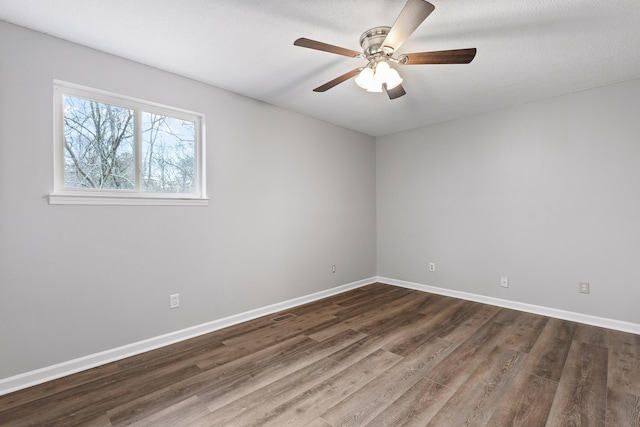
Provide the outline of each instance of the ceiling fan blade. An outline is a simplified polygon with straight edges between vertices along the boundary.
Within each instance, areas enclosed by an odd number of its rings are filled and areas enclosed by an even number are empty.
[[[388,89],[386,83],[383,86],[383,87],[385,91],[391,100],[398,98],[405,95],[406,93],[401,84],[397,86],[392,89]]]
[[[391,47],[395,52],[417,28],[431,13],[436,7],[429,2],[422,0],[408,0],[382,44],[382,47]]]
[[[402,56],[406,56],[407,61],[403,63],[407,65],[422,64],[466,64],[471,62],[474,58],[476,54],[476,48],[470,48],[466,49],[461,49],[438,51],[429,52],[409,53]]]
[[[350,71],[324,84],[312,90],[315,92],[324,92],[341,83],[359,74],[363,68],[361,67]]]
[[[327,52],[346,56],[351,57],[358,57],[362,55],[362,53],[348,49],[305,38],[300,38],[294,41],[294,45],[297,46],[313,49]]]

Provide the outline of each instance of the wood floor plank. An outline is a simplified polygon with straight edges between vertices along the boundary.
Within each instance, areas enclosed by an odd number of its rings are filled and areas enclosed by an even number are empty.
[[[127,421],[126,425],[133,427],[154,427],[161,426],[182,427],[193,426],[193,423],[210,413],[206,406],[199,400],[197,396],[193,396],[180,402],[150,416],[130,424]]]
[[[398,426],[452,425],[521,426],[592,425],[614,427],[640,427],[640,336],[394,286],[376,283],[246,322],[4,396],[0,396],[0,426],[58,426],[111,427],[129,425],[170,426],[234,426],[256,425],[330,427],[341,425]]]
[[[454,330],[459,324],[460,316],[459,312],[464,310],[464,305],[462,300],[455,304],[449,304],[441,310],[430,315],[422,312],[419,313],[421,317],[415,322],[409,324],[392,334],[388,334],[389,337],[383,347],[389,351],[404,356],[410,353],[424,344],[442,335],[446,335],[445,331]]]
[[[402,357],[380,349],[327,380],[257,418],[250,426],[272,426],[279,427],[304,425],[321,415],[324,410],[350,395],[400,361]]]
[[[80,372],[60,379],[51,381],[39,386],[22,390],[0,398],[0,412],[5,411],[10,408],[54,395],[56,400],[70,398],[80,390],[84,396],[96,389],[101,389],[110,385],[119,383],[132,375],[138,375],[144,372],[150,372],[165,369],[164,374],[168,371],[176,371],[182,368],[190,368],[199,357],[210,357],[211,353],[223,345],[210,337],[205,338],[201,337],[194,338],[194,345],[190,346],[180,343],[137,355],[129,357],[119,361]],[[173,346],[173,350],[167,349]]]
[[[212,410],[210,414],[198,420],[198,424],[213,427],[217,426],[244,425],[252,422],[253,418],[268,412],[294,398],[344,370],[345,366],[338,363],[329,358],[324,358],[270,384],[223,406]]]
[[[549,415],[547,426],[565,426],[569,425],[592,426],[605,426],[607,387],[607,349],[603,347],[587,344],[574,340],[568,355],[565,365]]]
[[[209,410],[214,410],[246,395],[260,388],[265,387],[274,382],[279,378],[285,377],[323,358],[328,357],[332,354],[362,339],[366,336],[358,332],[349,330],[301,351],[296,351],[289,354],[283,353],[279,354],[274,360],[264,364],[260,369],[247,375],[235,378],[215,387],[211,387],[198,393],[199,398],[206,403]]]
[[[428,377],[434,381],[454,389],[459,388],[484,360],[507,335],[511,329],[511,325],[507,323],[497,323],[492,320],[486,323],[473,335],[462,343],[433,369],[428,373]]]
[[[222,343],[228,347],[232,347],[257,350],[267,347],[276,342],[298,335],[315,326],[336,318],[331,314],[327,314],[320,316],[310,315],[298,316],[294,317],[281,323],[275,323],[239,336],[223,340]]]
[[[113,427],[106,413],[95,417],[95,418],[88,420],[86,420],[81,423],[82,427]]]
[[[17,391],[5,396],[0,396],[0,414],[18,406],[24,405],[55,395],[59,395],[68,390],[83,386],[90,382],[94,382],[106,377],[117,374],[121,370],[113,363],[74,374],[74,375],[50,381],[44,384]]]
[[[282,353],[292,353],[304,351],[318,344],[314,341],[300,335],[277,343],[252,354],[236,359],[225,364],[216,366],[211,369],[204,371],[137,398],[128,399],[127,401],[115,406],[107,412],[113,423],[120,423],[124,420],[137,421],[153,414],[206,390],[222,386],[231,381],[248,377],[263,366],[267,365],[282,357]]]
[[[640,335],[634,335],[616,331],[610,331],[609,337],[610,341],[609,352],[609,371],[608,384],[612,389],[623,391],[633,395],[640,396]]]
[[[507,395],[512,381],[526,359],[527,355],[513,350],[496,347],[488,356],[485,363],[481,364],[462,386],[457,390],[438,414],[429,422],[428,426],[485,426],[493,414],[497,403]]]
[[[410,325],[417,324],[426,322],[425,316],[420,313],[402,310],[396,310],[389,316],[382,316],[375,319],[371,319],[358,325],[354,325],[354,330],[370,335],[382,336],[385,335],[392,334]]]
[[[512,383],[510,390],[510,397],[496,403],[494,412],[487,425],[490,426],[521,426],[525,427],[534,426],[544,426],[548,418],[558,384],[551,380],[533,375],[526,368],[520,371]]]
[[[640,336],[617,331],[609,331],[607,394],[606,425],[611,427],[618,426],[640,426]]]
[[[442,311],[447,310],[452,306],[457,306],[465,304],[467,301],[449,297],[439,295],[435,295],[427,294],[431,297],[422,304],[416,307],[415,310],[416,312],[429,317],[435,316],[442,312]]]
[[[418,322],[406,326],[393,335],[393,339],[383,348],[400,355],[406,355],[426,342],[439,338],[452,342],[456,346],[467,339],[472,335],[492,317],[496,314],[499,308],[461,301],[460,304],[450,304],[440,312],[427,317],[425,321]]]
[[[453,347],[450,342],[437,338],[432,341],[423,345],[408,355],[394,366],[364,386],[357,392],[344,399],[324,412],[321,417],[332,425],[349,426],[364,425],[385,409],[390,404],[397,399],[420,380],[430,369],[447,355]]]
[[[533,365],[532,374],[558,382],[559,382],[577,325],[576,323],[558,319],[549,319],[529,353],[533,360]]]
[[[463,305],[458,307],[456,311],[450,314],[450,318],[445,322],[441,322],[438,329],[437,336],[448,341],[456,343],[460,343],[464,341],[474,334],[479,328],[495,316],[501,310],[499,307],[465,301]]]
[[[360,360],[383,347],[385,340],[378,337],[370,335],[336,352],[329,356],[333,360],[345,366],[348,366]]]
[[[334,427],[332,426],[321,418],[316,418],[309,423],[304,426],[305,427]]]
[[[577,324],[575,333],[574,334],[574,340],[585,343],[607,348],[609,347],[609,334],[610,330],[603,328],[590,325],[581,324]]]
[[[350,309],[346,317],[342,321],[328,327],[323,326],[317,331],[313,329],[308,331],[308,335],[313,339],[320,341],[327,337],[346,329],[352,329],[361,331],[365,333],[369,333],[373,330],[378,328],[380,324],[385,324],[391,321],[400,314],[406,314],[411,312],[411,305],[418,304],[420,300],[416,301],[416,297],[413,292],[404,292],[402,296],[393,301],[387,300],[385,304],[359,312]],[[341,314],[336,314],[339,318]],[[415,315],[420,315],[416,312]]]
[[[608,388],[607,396],[606,427],[618,427],[622,426],[629,427],[640,427],[640,396],[630,394],[623,391]]]
[[[515,322],[511,335],[506,338],[501,344],[502,347],[509,348],[519,352],[528,353],[536,342],[548,320],[547,317],[530,313],[522,313]]]
[[[567,357],[560,381],[560,387],[563,388],[568,384],[576,384],[571,387],[580,387],[586,391],[597,395],[599,400],[604,400],[606,396],[607,380],[608,350],[607,348],[581,342],[574,340]]]
[[[337,304],[341,308],[335,312],[336,316],[342,319],[347,319],[359,316],[363,318],[374,315],[389,304],[397,304],[402,299],[411,299],[410,295],[413,291],[406,289],[395,287],[391,287],[385,291],[375,294],[367,298],[360,297],[355,299]]]
[[[390,286],[376,286],[376,284],[372,284],[347,292],[338,294],[291,308],[287,311],[299,316],[301,315],[315,313],[319,310],[331,310],[334,314],[338,312],[344,314],[345,308],[355,304],[362,305],[364,297],[371,302],[374,307],[379,300],[381,304],[386,295],[394,295],[392,298],[401,293],[407,292],[401,288]]]
[[[220,342],[225,340],[230,339],[273,324],[273,318],[281,314],[279,313],[275,313],[273,314],[264,316],[245,322],[211,332],[207,334],[210,338]]]
[[[420,427],[424,427],[440,410],[454,393],[455,389],[444,386],[425,377],[419,381],[399,398],[377,415],[368,425],[373,426],[382,426],[399,427],[403,426]]]
[[[404,297],[413,293],[415,291],[408,289],[394,286],[390,286],[380,290],[380,292],[370,295],[366,298],[359,297],[355,297],[349,300],[345,300],[339,303],[342,308],[338,314],[345,314],[350,316],[353,313],[359,314],[384,305]]]
[[[425,304],[421,307],[417,307],[416,309],[419,313],[427,315],[431,315],[438,311],[438,307],[443,309],[449,305],[456,304],[462,302],[469,302],[459,299],[443,295],[427,294],[431,296],[428,304]]]
[[[25,404],[3,411],[2,415],[14,420],[18,423],[24,423],[36,425],[63,426],[79,424],[95,418],[97,413],[102,414],[111,406],[120,404],[147,395],[172,384],[201,373],[200,369],[195,366],[189,366],[177,369],[172,366],[166,366],[161,369],[143,372],[135,376],[129,376],[115,382],[106,378],[91,382],[36,401],[37,405]],[[64,405],[59,404],[64,401]]]
[[[446,297],[441,296],[433,294],[430,294],[418,291],[414,291],[413,296],[414,294],[415,299],[409,310],[422,314],[437,312],[438,308],[443,308],[447,304],[449,304]],[[450,303],[456,303],[455,299]]]

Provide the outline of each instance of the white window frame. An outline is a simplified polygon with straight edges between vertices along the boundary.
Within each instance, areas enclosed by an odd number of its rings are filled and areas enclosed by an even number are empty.
[[[53,92],[54,106],[54,188],[49,197],[49,204],[86,205],[185,205],[208,206],[205,184],[205,127],[203,114],[108,92],[57,80],[54,80]],[[64,114],[64,95],[125,107],[134,110],[136,127],[134,154],[136,161],[135,169],[137,189],[131,190],[92,189],[68,188],[64,186],[65,163]],[[141,112],[156,113],[179,119],[195,122],[195,188],[193,193],[156,193],[140,191],[140,166],[141,140],[139,128]]]

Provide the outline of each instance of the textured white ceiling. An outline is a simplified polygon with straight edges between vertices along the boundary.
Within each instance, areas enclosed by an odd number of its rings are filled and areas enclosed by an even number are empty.
[[[294,39],[305,37],[360,51],[359,36],[373,26],[392,25],[406,0],[44,0],[0,0],[0,19],[191,78],[272,104],[372,135],[379,136],[541,99],[640,77],[640,0],[590,0],[431,0],[436,9],[400,49],[398,53],[476,47],[479,53],[469,65],[424,65],[398,66],[407,95],[391,102],[384,93],[367,93],[350,80],[324,93],[313,93],[312,89],[366,62],[350,58],[293,46]]]

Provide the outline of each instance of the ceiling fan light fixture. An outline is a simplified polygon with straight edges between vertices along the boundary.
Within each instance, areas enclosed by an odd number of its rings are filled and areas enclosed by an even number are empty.
[[[357,85],[366,90],[370,90],[368,88],[375,84],[374,73],[373,69],[367,66],[361,71],[355,81]]]
[[[389,64],[385,61],[377,63],[375,71],[375,80],[381,84],[386,84],[388,89],[392,89],[400,85],[403,81],[399,74],[395,69],[391,68]]]
[[[377,93],[382,92],[382,83],[379,82],[374,80],[371,85],[367,88],[367,92],[373,92]]]
[[[388,89],[392,89],[396,87],[402,83],[403,81],[402,77],[399,74],[395,69],[390,68],[390,70],[387,75],[385,83],[386,83]]]
[[[386,84],[387,89],[392,89],[401,84],[403,80],[395,69],[391,68],[386,61],[380,61],[374,65],[366,67],[361,71],[356,79],[356,84],[369,92],[382,92],[383,84]]]
[[[376,64],[375,69],[375,76],[376,80],[382,83],[386,82],[387,77],[390,72],[391,68],[387,62],[385,61],[381,61]]]

